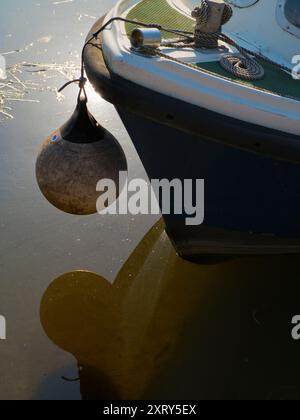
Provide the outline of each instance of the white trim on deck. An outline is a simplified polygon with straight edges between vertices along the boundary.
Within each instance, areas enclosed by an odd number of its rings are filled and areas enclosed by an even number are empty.
[[[215,75],[195,70],[182,64],[160,58],[148,58],[131,52],[130,45],[123,23],[115,22],[103,34],[103,50],[107,64],[112,71],[126,79],[158,92],[228,116],[252,123],[293,134],[300,135],[300,110],[299,101],[255,89],[220,77]],[[113,16],[125,16],[129,8],[138,3],[138,0],[121,0],[107,16],[107,20]],[[198,56],[188,57],[189,61],[200,61]],[[187,54],[182,51],[176,54]]]

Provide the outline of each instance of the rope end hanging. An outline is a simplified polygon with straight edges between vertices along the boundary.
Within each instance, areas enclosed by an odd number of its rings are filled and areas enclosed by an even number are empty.
[[[60,93],[70,85],[74,83],[78,83],[81,90],[84,89],[86,82],[87,84],[87,79],[84,77],[80,77],[82,78],[72,80],[64,84],[58,91]]]

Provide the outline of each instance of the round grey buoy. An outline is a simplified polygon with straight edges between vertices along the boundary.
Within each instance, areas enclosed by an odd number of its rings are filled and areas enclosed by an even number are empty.
[[[86,100],[80,99],[74,113],[68,122],[49,137],[44,143],[39,153],[36,164],[36,178],[41,191],[47,200],[57,208],[67,213],[78,215],[89,215],[97,212],[96,204],[100,194],[96,190],[97,183],[102,179],[110,179],[114,181],[117,188],[117,196],[120,192],[119,177],[119,171],[127,171],[127,163],[125,155],[121,147],[115,138],[97,122],[89,112],[87,108]]]

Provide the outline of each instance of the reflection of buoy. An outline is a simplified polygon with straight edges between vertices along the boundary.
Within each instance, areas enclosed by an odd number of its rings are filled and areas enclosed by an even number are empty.
[[[87,215],[96,213],[96,204],[99,194],[96,190],[98,181],[105,178],[115,181],[118,195],[120,189],[119,182],[119,171],[127,171],[127,164],[125,155],[117,140],[94,119],[87,109],[87,100],[79,97],[78,104],[70,120],[46,140],[39,154],[36,165],[36,175],[39,186],[43,194],[50,203],[64,212],[79,215]]]
[[[113,285],[99,275],[85,271],[68,273],[58,278],[47,288],[42,299],[40,311],[41,323],[48,337],[57,345],[75,356],[80,366],[81,390],[83,397],[87,399],[98,394],[97,399],[138,399],[148,397],[147,390],[151,388],[156,376],[172,358],[172,353],[184,324],[187,323],[198,304],[205,287],[200,279],[203,267],[185,261],[177,256],[165,232],[163,223],[159,222],[147,235],[134,252],[122,269]]]

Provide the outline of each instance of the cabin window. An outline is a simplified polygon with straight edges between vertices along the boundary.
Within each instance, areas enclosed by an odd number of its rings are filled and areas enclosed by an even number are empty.
[[[281,27],[286,31],[300,38],[300,0],[278,0],[277,9],[277,20]]]
[[[287,0],[285,4],[285,7],[284,12],[287,19],[290,23],[298,28],[300,28],[300,4],[299,0]]]

